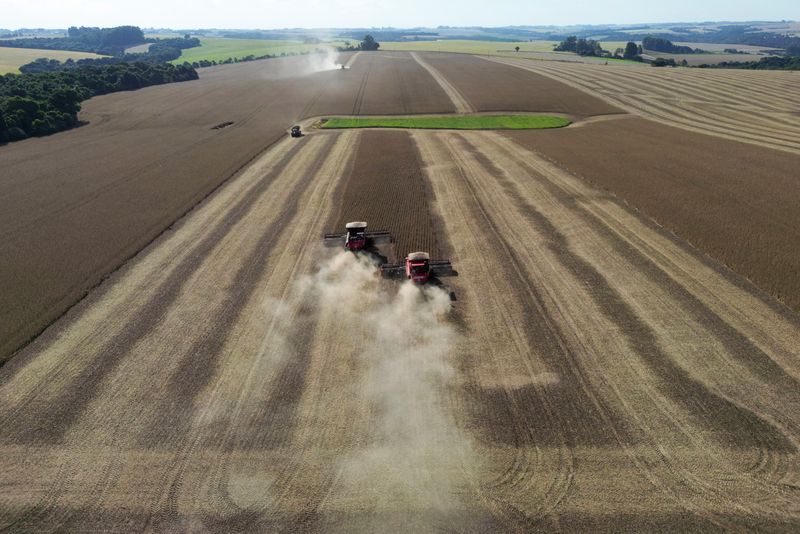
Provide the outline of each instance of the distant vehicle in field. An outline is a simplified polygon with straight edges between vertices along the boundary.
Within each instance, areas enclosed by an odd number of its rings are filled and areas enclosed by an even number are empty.
[[[345,249],[352,251],[359,251],[371,249],[380,244],[391,243],[391,234],[387,231],[367,231],[367,222],[350,222],[345,225],[345,232],[341,233],[332,233],[324,234],[323,241],[326,246],[344,246]]]
[[[301,127],[298,125],[296,125],[291,128],[291,137],[293,137],[298,138],[303,136],[302,132],[301,131]]]
[[[405,278],[410,280],[415,283],[423,284],[429,282],[433,279],[448,276],[456,276],[457,274],[449,260],[431,260],[430,255],[426,252],[414,252],[407,255],[403,263],[399,264],[385,264],[381,266],[381,276],[388,278]]]

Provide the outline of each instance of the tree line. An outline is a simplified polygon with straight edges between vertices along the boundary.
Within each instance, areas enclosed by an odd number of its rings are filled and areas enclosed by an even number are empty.
[[[88,52],[104,55],[122,55],[126,47],[141,44],[146,42],[144,34],[140,28],[133,26],[120,26],[111,28],[81,27],[69,27],[66,37],[46,38],[20,38],[0,42],[0,46],[7,47]]]
[[[704,53],[704,50],[698,48],[694,49],[688,46],[682,46],[673,44],[670,40],[649,35],[643,38],[642,45],[645,50],[657,51],[660,52],[674,54],[685,54]]]
[[[719,68],[738,69],[761,70],[800,70],[800,55],[796,56],[774,56],[764,57],[757,61],[743,62],[723,62],[716,64],[704,64],[697,66],[700,68]]]
[[[74,51],[86,52],[115,57],[128,57],[124,60],[130,62],[141,61],[170,61],[179,57],[183,49],[200,46],[200,40],[187,35],[181,38],[155,39],[146,39],[142,30],[134,26],[121,26],[113,28],[73,27],[68,29],[67,37],[57,38],[22,38],[0,41],[0,47],[27,48],[49,50]],[[148,52],[140,54],[125,54],[125,49],[129,47],[148,43],[152,43]],[[111,64],[107,61],[99,64]]]
[[[572,52],[582,56],[600,56],[609,55],[602,48],[599,42],[591,39],[579,38],[576,36],[569,36],[558,45],[554,47],[554,51],[559,51]]]
[[[152,63],[163,63],[178,59],[181,55],[183,49],[200,46],[199,39],[185,37],[160,40],[152,44],[147,52],[126,54],[119,56],[96,58],[86,58],[78,60],[68,59],[63,63],[53,59],[40,58],[19,67],[20,72],[26,73],[49,72],[87,66],[101,66],[118,64],[143,62]]]
[[[131,90],[154,85],[198,79],[198,73],[189,65],[176,66],[166,63],[137,62],[98,66],[91,65],[46,72],[0,75],[0,142],[21,140],[31,136],[43,136],[74,127],[78,124],[77,112],[81,109],[80,103],[90,97],[118,91]]]
[[[343,47],[337,47],[337,51],[376,51],[379,49],[380,45],[371,34],[367,34],[361,42],[356,46],[352,46],[349,41],[345,42]]]

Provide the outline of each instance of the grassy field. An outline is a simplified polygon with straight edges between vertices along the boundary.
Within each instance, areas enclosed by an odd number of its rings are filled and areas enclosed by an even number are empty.
[[[256,56],[271,55],[276,55],[309,52],[323,46],[337,46],[343,44],[337,41],[320,45],[284,40],[268,40],[221,38],[200,38],[201,46],[184,50],[180,58],[176,59],[171,63],[180,64],[186,61],[191,62],[206,60],[224,61],[229,58],[241,58],[250,55]]]
[[[12,48],[0,47],[0,74],[19,73],[19,67],[40,58],[44,57],[61,61],[71,58],[75,60],[87,58],[94,58],[103,57],[96,54],[70,51],[64,51],[18,48]]]
[[[562,117],[550,116],[524,115],[456,115],[452,116],[420,117],[380,117],[358,118],[331,118],[324,124],[323,128],[405,128],[428,129],[453,129],[466,130],[499,129],[510,130],[559,128],[569,125],[571,121]]]

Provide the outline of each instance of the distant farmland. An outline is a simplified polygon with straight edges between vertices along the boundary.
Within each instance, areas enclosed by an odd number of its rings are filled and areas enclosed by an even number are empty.
[[[39,49],[13,48],[0,47],[0,74],[18,73],[20,66],[31,62],[39,58],[57,59],[62,62],[70,58],[75,60],[87,58],[97,58],[102,56],[96,54],[71,51],[43,50]]]
[[[558,41],[533,41],[507,42],[472,40],[433,40],[428,41],[386,42],[381,42],[381,49],[392,51],[430,51],[481,54],[515,53],[514,48],[519,45],[521,51],[538,52],[553,52],[554,45],[558,45]]]
[[[448,52],[491,56],[524,57],[537,59],[564,60],[589,63],[606,62],[611,58],[582,57],[570,52],[554,52],[554,47],[560,43],[558,41],[540,40],[512,42],[469,40],[428,40],[430,41],[381,42],[381,50]],[[751,61],[759,58],[753,56],[766,48],[753,46],[706,43],[675,43],[705,50],[712,53],[702,54],[687,54],[677,55],[647,51],[648,54],[658,57],[673,58],[679,62],[685,58],[690,65],[704,64],[713,64],[725,61]],[[626,41],[601,41],[600,42],[603,49],[613,53],[616,49],[625,47]],[[734,48],[747,52],[753,55],[721,53],[726,48]],[[519,46],[519,53],[514,49]],[[614,62],[624,61],[613,59]],[[625,61],[632,64],[638,63]]]
[[[309,44],[296,41],[223,38],[200,38],[201,46],[184,50],[180,58],[176,59],[172,63],[179,64],[204,60],[213,61],[223,61],[229,58],[242,58],[250,55],[255,56],[273,55],[277,56],[311,52],[319,48],[327,46],[340,46],[342,42],[336,42],[316,44]]]

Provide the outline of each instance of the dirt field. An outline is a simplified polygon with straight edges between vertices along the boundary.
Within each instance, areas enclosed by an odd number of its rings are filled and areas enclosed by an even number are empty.
[[[333,225],[328,228],[327,232],[341,232],[348,221],[367,221],[371,230],[389,230],[394,236],[394,253],[390,261],[401,261],[409,252],[426,251],[439,258],[445,252],[436,239],[435,228],[430,209],[430,188],[425,179],[418,153],[411,139],[405,132],[387,131],[376,131],[367,136],[358,136],[353,170],[348,176],[341,203],[336,207]]]
[[[34,61],[39,58],[55,59],[63,62],[69,59],[77,60],[88,58],[99,58],[104,56],[91,53],[68,51],[34,49],[20,48],[0,47],[0,75],[4,75],[10,73],[19,73],[19,67],[26,64]]]
[[[477,111],[523,111],[560,112],[583,116],[619,113],[623,111],[599,98],[593,98],[582,91],[573,89],[544,76],[534,74],[521,69],[510,69],[506,66],[473,56],[454,54],[420,53],[418,55],[439,72],[460,92],[472,108]]]
[[[747,277],[797,311],[800,307],[800,191],[797,185],[800,157],[744,143],[738,143],[682,130],[639,118],[591,123],[545,136],[533,131],[509,133],[510,137],[524,146],[536,151],[605,190],[610,191],[698,248]]]
[[[783,71],[716,70],[703,69],[631,68],[609,65],[594,65],[503,59],[492,60],[541,74],[596,95],[625,110],[659,122],[693,131],[800,154],[800,122],[797,115],[800,110],[800,95],[796,73]]]
[[[446,84],[408,55],[363,53],[345,70],[294,78],[245,63],[205,71],[200,82],[95,99],[86,106],[94,125],[53,137],[3,147],[0,180],[2,247],[0,306],[5,344],[64,295],[80,296],[108,267],[123,264],[0,369],[0,531],[378,532],[625,531],[796,531],[800,529],[800,316],[703,252],[726,240],[782,269],[794,259],[774,252],[797,238],[793,154],[672,128],[635,116],[542,75],[480,59],[419,54]],[[511,110],[562,112],[577,120],[566,129],[541,132],[316,130],[297,140],[285,136],[285,127],[301,117],[360,113],[458,107],[448,85],[475,110],[491,109],[503,90]],[[414,248],[452,259],[459,276],[443,280],[454,293],[378,279],[371,259],[321,247],[321,236],[355,218],[393,232],[395,258]],[[672,231],[681,225],[721,236],[693,246]],[[748,227],[726,225],[745,212]],[[209,192],[187,215],[174,218]]]
[[[800,366],[794,349],[800,344],[800,321],[733,274],[703,258],[626,207],[504,136],[496,133],[320,132],[299,140],[282,140],[104,283],[0,370],[1,527],[13,530],[310,530],[314,531],[439,530],[569,530],[794,529],[799,527]],[[374,267],[342,252],[325,253],[319,244],[321,233],[351,217],[380,217],[353,209],[366,194],[375,205],[390,206],[380,224],[396,233],[401,248],[440,247],[453,258],[460,275],[449,281],[458,298],[452,304],[442,291],[378,282]],[[385,172],[395,172],[414,187],[387,186]],[[424,193],[418,225],[409,225],[406,206],[419,206]]]
[[[93,287],[241,167],[281,136],[299,118],[324,114],[392,114],[453,112],[453,104],[432,77],[408,55],[386,60],[393,54],[359,55],[348,70],[303,75],[311,70],[306,58],[278,59],[203,69],[200,81],[155,87],[95,98],[85,103],[82,118],[91,124],[69,132],[0,147],[0,257],[14,260],[0,262],[0,361],[67,309]],[[222,129],[212,128],[224,122],[234,123]]]

